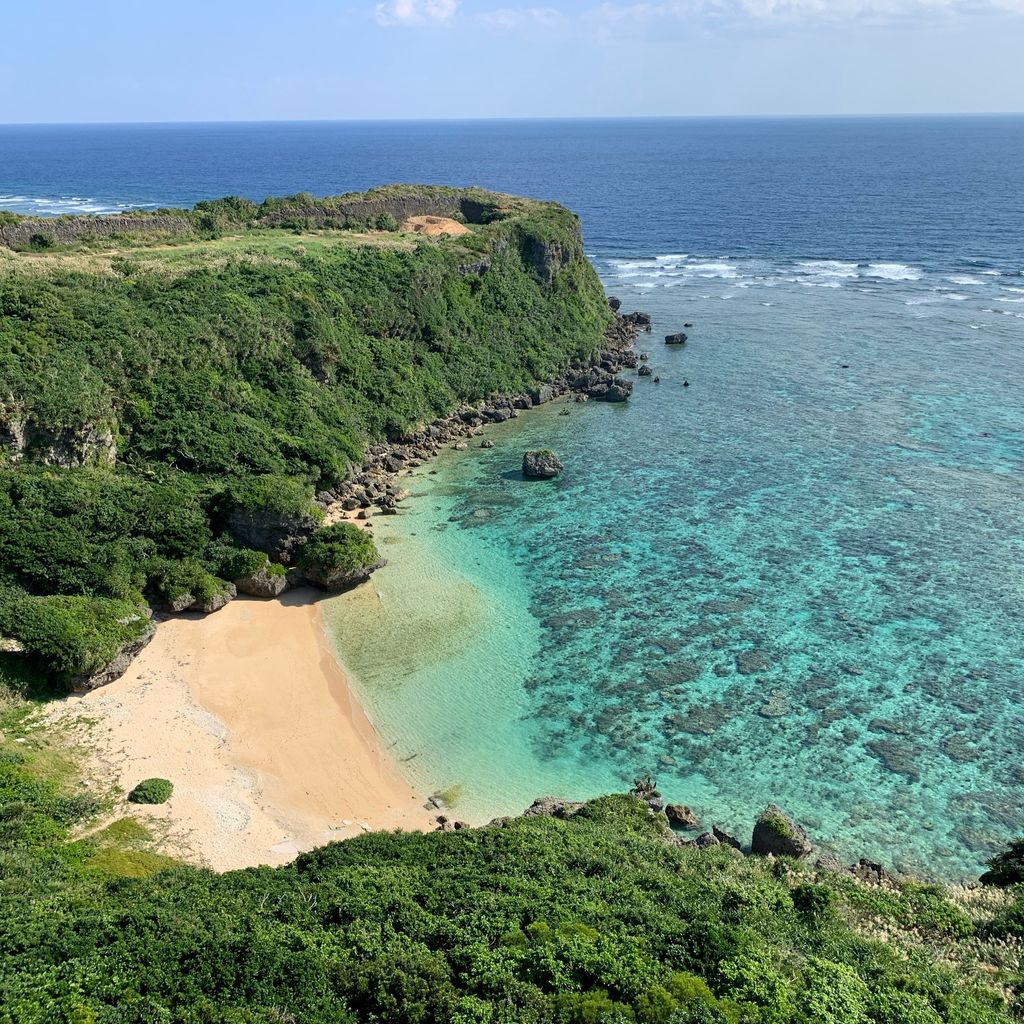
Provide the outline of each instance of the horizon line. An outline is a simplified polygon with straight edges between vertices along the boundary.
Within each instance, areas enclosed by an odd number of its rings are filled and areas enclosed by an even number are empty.
[[[871,120],[933,118],[1011,118],[1024,116],[1024,110],[1014,111],[933,111],[874,113],[750,113],[627,115],[507,115],[485,116],[409,117],[398,116],[334,118],[254,118],[193,120],[189,119],[87,121],[0,121],[0,128],[37,127],[150,127],[154,126],[332,124],[378,124],[382,123],[405,124],[518,122],[570,122],[683,121],[714,120]]]

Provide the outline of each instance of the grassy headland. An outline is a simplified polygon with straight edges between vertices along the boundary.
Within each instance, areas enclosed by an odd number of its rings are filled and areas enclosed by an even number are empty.
[[[601,286],[584,255],[576,217],[559,206],[470,190],[400,186],[318,201],[303,195],[256,204],[232,198],[135,218],[73,218],[37,223],[7,216],[0,232],[11,248],[0,248],[0,635],[14,639],[65,681],[95,670],[148,630],[146,604],[213,608],[227,581],[260,572],[267,558],[252,550],[255,527],[283,529],[304,519],[306,535],[315,524],[314,493],[339,483],[370,441],[399,438],[416,426],[495,393],[520,391],[597,351],[609,317]],[[437,211],[470,222],[464,235],[431,237],[397,231],[403,216]]]

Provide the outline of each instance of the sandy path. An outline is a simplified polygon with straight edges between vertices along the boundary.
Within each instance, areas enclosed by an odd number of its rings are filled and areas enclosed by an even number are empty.
[[[125,804],[136,815],[161,819],[168,832],[168,845],[180,855],[218,870],[290,861],[299,852],[370,829],[430,829],[431,817],[378,744],[374,730],[354,698],[324,635],[314,591],[301,588],[274,602],[240,598],[213,615],[179,617],[160,624],[156,636],[121,679],[92,693],[69,698],[51,707],[49,716],[71,726],[93,753],[93,772],[98,780],[115,779],[125,793],[144,777],[168,777],[176,787],[167,805],[141,809]]]

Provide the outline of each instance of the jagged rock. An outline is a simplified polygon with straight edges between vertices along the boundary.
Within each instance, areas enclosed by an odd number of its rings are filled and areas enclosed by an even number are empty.
[[[372,573],[386,564],[386,559],[378,558],[372,563],[366,566],[355,569],[342,569],[338,568],[324,569],[309,567],[302,570],[304,580],[313,585],[327,590],[336,591],[346,590],[368,580]],[[385,515],[390,510],[384,509]]]
[[[495,447],[494,442],[488,439],[486,439],[481,442],[480,447],[483,449],[491,449]]]
[[[803,828],[778,807],[770,803],[759,817],[754,827],[751,844],[751,851],[756,854],[794,857],[800,859],[809,856],[813,848],[809,838]]]
[[[632,382],[616,378],[602,397],[608,402],[625,402],[631,395],[633,388]]]
[[[898,888],[898,881],[896,877],[879,864],[862,857],[858,862],[847,869],[850,874],[861,881],[869,884],[893,888]]]
[[[651,376],[653,372],[649,365],[645,363],[639,367],[638,376],[644,377],[647,376]]]
[[[71,688],[78,693],[88,692],[111,682],[122,676],[136,656],[149,644],[155,633],[155,626],[150,620],[141,635],[123,646],[111,661],[100,668],[91,672],[78,675],[71,680]]]
[[[664,336],[666,345],[675,346],[684,345],[687,340],[687,335],[683,332],[678,332]]]
[[[318,526],[317,520],[311,515],[281,517],[265,511],[237,508],[229,515],[228,524],[232,532],[244,545],[266,553],[271,558],[284,564],[290,564],[298,548],[307,541]]]
[[[730,846],[737,850],[742,850],[742,845],[739,840],[734,837],[717,826],[712,826],[712,833],[719,843]]]
[[[669,804],[665,806],[665,812],[670,824],[683,828],[692,829],[699,826],[699,820],[696,814],[689,806],[681,804]]]
[[[233,581],[238,591],[246,595],[262,598],[271,598],[279,596],[289,586],[287,575],[282,573],[276,574],[271,572],[268,564],[252,575],[241,577]]]
[[[549,479],[558,475],[564,467],[556,455],[548,450],[537,450],[526,452],[523,457],[522,472],[525,477],[535,479]]]
[[[570,817],[585,805],[585,801],[571,801],[548,796],[537,798],[529,808],[523,813],[523,817],[550,817],[563,819]]]
[[[196,601],[195,596],[190,592],[186,592],[166,602],[166,609],[174,614],[178,614],[191,608]]]
[[[621,307],[621,301],[618,297],[610,296],[608,298],[608,305],[610,309],[614,312],[618,312]]]
[[[716,836],[709,832],[705,832],[692,841],[694,845],[700,848],[706,848],[721,845]]]
[[[529,397],[534,405],[544,404],[551,401],[555,396],[554,390],[549,384],[544,384],[535,389],[531,392]]]
[[[218,611],[237,596],[237,590],[235,584],[225,582],[219,591],[208,598],[204,599],[197,599],[189,606],[189,610],[206,614]]]

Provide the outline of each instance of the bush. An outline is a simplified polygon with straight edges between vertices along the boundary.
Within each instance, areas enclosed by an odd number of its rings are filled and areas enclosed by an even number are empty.
[[[93,672],[112,661],[124,645],[139,637],[151,627],[144,609],[139,603],[116,599],[63,596],[33,596],[9,590],[0,596],[0,634],[16,638],[24,647],[27,653],[57,679],[67,683],[77,675]]]
[[[318,573],[343,572],[357,572],[370,566],[380,559],[371,537],[364,531],[349,523],[339,523],[319,529],[299,551],[297,562],[300,568]]]
[[[375,218],[374,225],[377,230],[393,232],[399,230],[399,225],[395,217],[389,213],[382,213]]]
[[[171,782],[165,779],[156,777],[143,780],[128,794],[128,802],[140,804],[163,804],[172,796],[173,786]]]
[[[1006,850],[992,858],[988,863],[989,870],[981,876],[980,881],[984,884],[1002,887],[1006,887],[1024,883],[1024,837],[1011,841]]]
[[[233,507],[283,521],[311,517],[321,519],[324,513],[313,503],[313,487],[302,480],[274,474],[249,477],[231,485],[229,492],[229,499]]]

